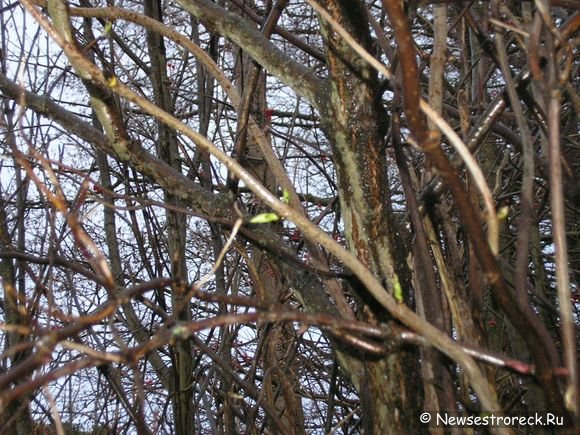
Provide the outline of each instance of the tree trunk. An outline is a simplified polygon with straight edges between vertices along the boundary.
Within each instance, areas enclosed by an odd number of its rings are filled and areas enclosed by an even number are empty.
[[[181,340],[170,348],[173,370],[174,384],[172,390],[172,404],[173,408],[176,434],[185,435],[195,431],[195,417],[193,403],[193,359],[191,342],[187,340]],[[173,113],[172,93],[169,86],[169,80],[167,74],[167,61],[165,53],[165,45],[162,37],[158,33],[147,30],[147,43],[151,64],[151,77],[156,105],[169,113]],[[184,282],[188,280],[186,265],[185,251],[186,231],[186,219],[184,214],[174,210],[166,209],[168,254],[171,260],[171,276]],[[181,160],[176,132],[168,127],[163,122],[158,122],[157,152],[160,158],[181,173]],[[173,311],[181,309],[181,313],[176,313],[179,320],[186,321],[191,321],[191,310],[188,302],[183,299],[185,292],[184,284],[175,284],[172,289],[171,304]],[[161,2],[157,0],[144,0],[145,14],[157,20],[162,22]],[[183,205],[178,198],[166,191],[165,200],[168,204],[179,207]]]
[[[278,412],[282,425],[287,429],[289,434],[304,434],[304,418],[301,400],[297,393],[300,385],[298,375],[299,364],[296,358],[288,358],[288,351],[295,346],[295,334],[291,322],[262,327],[260,332],[265,333],[263,355],[265,371],[268,375],[264,388],[266,398]],[[234,54],[236,58],[236,84],[241,97],[241,103],[238,109],[239,120],[236,133],[235,154],[244,168],[264,184],[268,190],[274,193],[278,190],[278,183],[262,152],[259,145],[248,132],[248,120],[245,112],[249,111],[257,122],[259,127],[264,130],[266,139],[270,143],[269,121],[265,115],[267,109],[266,92],[266,75],[242,50],[237,50]],[[279,303],[287,286],[283,283],[283,276],[273,260],[263,253],[260,249],[251,248],[252,267],[256,272],[252,279],[257,295],[262,301],[270,304]],[[269,211],[256,203],[253,212],[256,214]],[[272,223],[278,230],[282,230],[281,223]],[[255,6],[254,2],[246,2],[247,7]]]
[[[17,270],[12,259],[3,257],[0,261],[0,280],[2,284],[4,300],[0,300],[0,308],[4,311],[5,323],[12,326],[25,325],[29,324],[24,287],[17,284]],[[28,435],[33,430],[28,397],[24,397],[10,403],[6,410],[0,410],[0,430],[4,433],[13,433],[17,435]],[[26,181],[21,179],[20,168],[16,164],[17,193],[17,208],[16,215],[18,231],[18,248],[23,249],[25,244],[24,215],[27,188]],[[0,251],[7,251],[13,249],[11,235],[8,225],[7,205],[4,198],[0,196]],[[6,140],[9,146],[15,149],[16,144],[14,134],[14,126],[12,118],[13,111],[7,110],[2,110],[4,119],[0,121],[6,128]],[[28,339],[17,332],[7,330],[5,337],[5,342],[3,348],[5,352],[12,347],[23,343]],[[9,359],[11,368],[15,367],[30,355],[30,349],[25,349],[13,353]],[[25,377],[17,383],[25,383],[29,378]],[[8,100],[6,104],[2,109],[8,109]]]
[[[325,44],[330,81],[321,110],[321,116],[327,136],[332,145],[337,171],[341,211],[343,217],[348,248],[378,277],[384,282],[387,289],[401,302],[409,295],[410,278],[406,262],[407,246],[393,243],[395,239],[402,241],[388,205],[388,178],[386,170],[385,141],[389,119],[381,103],[382,89],[376,73],[324,20],[320,21]],[[422,406],[421,394],[422,388],[416,375],[418,360],[416,351],[401,350],[381,359],[363,359],[363,371],[356,365],[346,364],[346,371],[360,394],[366,433],[406,433],[420,431],[418,416]],[[372,53],[366,7],[361,1],[327,0],[322,2],[326,10],[364,47]],[[383,310],[374,310],[376,306],[363,289],[356,289],[365,305],[358,316],[367,321],[390,321]]]

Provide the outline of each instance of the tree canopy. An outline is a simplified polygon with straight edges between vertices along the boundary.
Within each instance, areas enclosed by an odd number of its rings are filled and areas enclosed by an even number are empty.
[[[579,423],[577,329],[579,312],[580,236],[579,70],[580,4],[574,0],[501,1],[497,0],[178,0],[110,1],[21,0],[0,3],[0,282],[0,433],[188,434],[195,433],[425,433],[437,426],[421,415],[502,416],[554,415],[571,431]],[[512,433],[519,425],[488,427],[491,432]],[[448,427],[455,434],[476,429]]]

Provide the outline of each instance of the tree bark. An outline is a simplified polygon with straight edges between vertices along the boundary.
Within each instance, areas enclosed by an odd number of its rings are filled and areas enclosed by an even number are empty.
[[[408,297],[411,286],[406,261],[407,247],[393,241],[401,238],[388,205],[388,176],[386,172],[385,140],[389,119],[381,103],[382,89],[376,73],[324,20],[320,20],[325,46],[330,81],[325,90],[326,96],[319,110],[327,136],[332,146],[336,164],[341,211],[343,217],[348,248],[384,283],[389,292],[402,302]],[[416,416],[422,407],[420,383],[414,373],[418,368],[417,353],[409,350],[398,350],[385,358],[373,359],[362,358],[362,368],[351,364],[344,367],[360,395],[365,428],[368,433],[407,433],[421,430]],[[372,53],[372,42],[364,3],[359,1],[327,0],[321,3],[334,19],[353,35],[363,47]],[[376,322],[389,320],[383,310],[375,310],[373,302],[363,288],[356,288],[365,306],[358,315],[364,320]]]
[[[0,300],[0,306],[4,312],[6,324],[16,327],[29,324],[27,309],[26,298],[23,288],[17,284],[17,267],[12,259],[3,257],[0,261],[0,279],[2,285],[4,300]],[[32,422],[28,397],[23,397],[9,404],[6,410],[0,410],[0,431],[20,435],[29,435],[32,430]],[[17,203],[16,216],[18,231],[18,248],[23,249],[25,244],[24,213],[27,189],[26,185],[27,181],[22,179],[19,168],[15,164],[17,183]],[[0,195],[0,250],[5,251],[12,250],[13,246],[12,238],[8,225],[9,215],[4,197]],[[9,111],[8,101],[6,99],[0,112],[0,125],[6,132],[5,140],[13,150],[16,146],[14,132],[13,111]],[[16,346],[24,344],[28,338],[10,330],[5,335],[4,351]],[[11,368],[15,367],[30,355],[30,349],[24,349],[13,353],[8,359]],[[20,383],[26,382],[28,378],[20,379]]]
[[[195,431],[195,416],[193,402],[193,364],[192,345],[189,340],[182,340],[170,347],[170,351],[173,368],[172,404],[173,408],[176,434],[185,435]],[[155,32],[147,30],[147,43],[148,51],[151,62],[151,79],[156,105],[169,113],[173,113],[172,93],[169,86],[169,79],[167,75],[167,63],[164,40],[162,36]],[[173,209],[166,209],[168,254],[171,262],[171,276],[183,283],[188,281],[185,252],[186,242],[186,218],[184,214]],[[181,173],[181,160],[176,132],[168,127],[163,122],[158,122],[157,152],[160,158],[177,171]],[[192,320],[189,302],[184,300],[185,289],[183,284],[174,284],[172,289],[171,306],[174,311],[183,307],[181,312],[176,313],[179,320],[186,321]],[[162,22],[163,20],[160,0],[144,0],[144,14]],[[165,201],[169,204],[175,206],[183,206],[181,200],[166,190]]]

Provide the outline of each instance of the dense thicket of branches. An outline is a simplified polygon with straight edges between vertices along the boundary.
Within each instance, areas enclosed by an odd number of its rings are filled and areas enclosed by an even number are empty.
[[[48,433],[417,433],[429,430],[418,418],[422,411],[447,411],[459,414],[553,412],[571,425],[578,416],[577,324],[580,263],[579,9],[577,0],[535,1],[244,0],[108,1],[21,0],[0,2],[0,150],[0,340],[0,433]]]

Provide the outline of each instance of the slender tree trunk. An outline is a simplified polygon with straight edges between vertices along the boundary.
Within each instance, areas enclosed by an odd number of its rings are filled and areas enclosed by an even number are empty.
[[[173,367],[173,376],[172,401],[176,434],[181,435],[189,434],[195,431],[195,417],[193,403],[193,359],[191,342],[187,340],[181,340],[171,347],[171,355]],[[151,77],[156,105],[169,113],[173,113],[173,105],[167,72],[167,63],[165,45],[162,37],[155,32],[147,30],[147,44],[151,65]],[[188,277],[186,267],[185,251],[186,233],[186,219],[184,214],[174,210],[166,209],[168,253],[171,261],[171,277],[186,282]],[[158,122],[157,152],[160,158],[181,173],[181,161],[176,133],[162,122]],[[173,310],[182,309],[177,315],[178,320],[191,321],[191,310],[188,302],[183,299],[185,289],[182,284],[175,284],[172,289],[171,304]],[[144,6],[145,14],[161,22],[163,21],[160,0],[144,0]],[[166,192],[165,201],[169,204],[175,206],[183,206],[178,198]]]
[[[0,262],[0,279],[2,283],[3,295],[3,308],[5,319],[5,323],[12,326],[25,325],[29,324],[25,298],[24,277],[17,279],[17,268],[11,258],[2,258]],[[0,430],[18,435],[29,435],[33,429],[28,397],[23,397],[10,403],[7,409],[0,411]],[[26,180],[22,179],[19,166],[15,165],[17,184],[17,222],[18,248],[23,250],[25,242],[24,219],[24,213],[27,189]],[[8,224],[8,215],[4,198],[0,196],[0,250],[5,251],[12,249],[12,239]],[[6,130],[6,140],[9,146],[15,147],[14,126],[12,119],[12,111],[8,111],[8,100],[0,113],[0,127]],[[17,332],[8,331],[5,336],[4,351],[25,342],[28,339]],[[30,351],[26,349],[16,352],[8,358],[10,367],[15,367],[29,355]],[[26,382],[28,378],[22,378],[20,382]]]
[[[275,324],[261,329],[263,334],[268,334],[264,338],[264,349],[263,358],[268,378],[264,388],[266,397],[279,413],[282,425],[292,434],[304,434],[304,418],[301,400],[297,393],[299,389],[298,364],[295,358],[289,360],[286,352],[294,346],[295,334],[291,324],[285,323],[280,325]],[[266,75],[258,66],[254,65],[250,58],[241,51],[236,51],[236,84],[242,98],[242,107],[244,99],[250,98],[248,109],[266,133],[267,140],[271,141],[271,136],[267,132],[269,128],[269,121],[265,115],[267,107],[266,96]],[[278,183],[259,146],[248,133],[248,126],[242,114],[237,128],[235,149],[241,164],[263,184],[270,192],[276,192]],[[268,303],[278,303],[286,288],[283,282],[283,275],[274,262],[259,249],[252,249],[251,256],[254,270],[257,272],[253,278],[253,284],[260,299]],[[267,211],[257,204],[254,209],[255,214]],[[270,225],[283,229],[278,222]],[[247,6],[254,6],[253,2]]]

